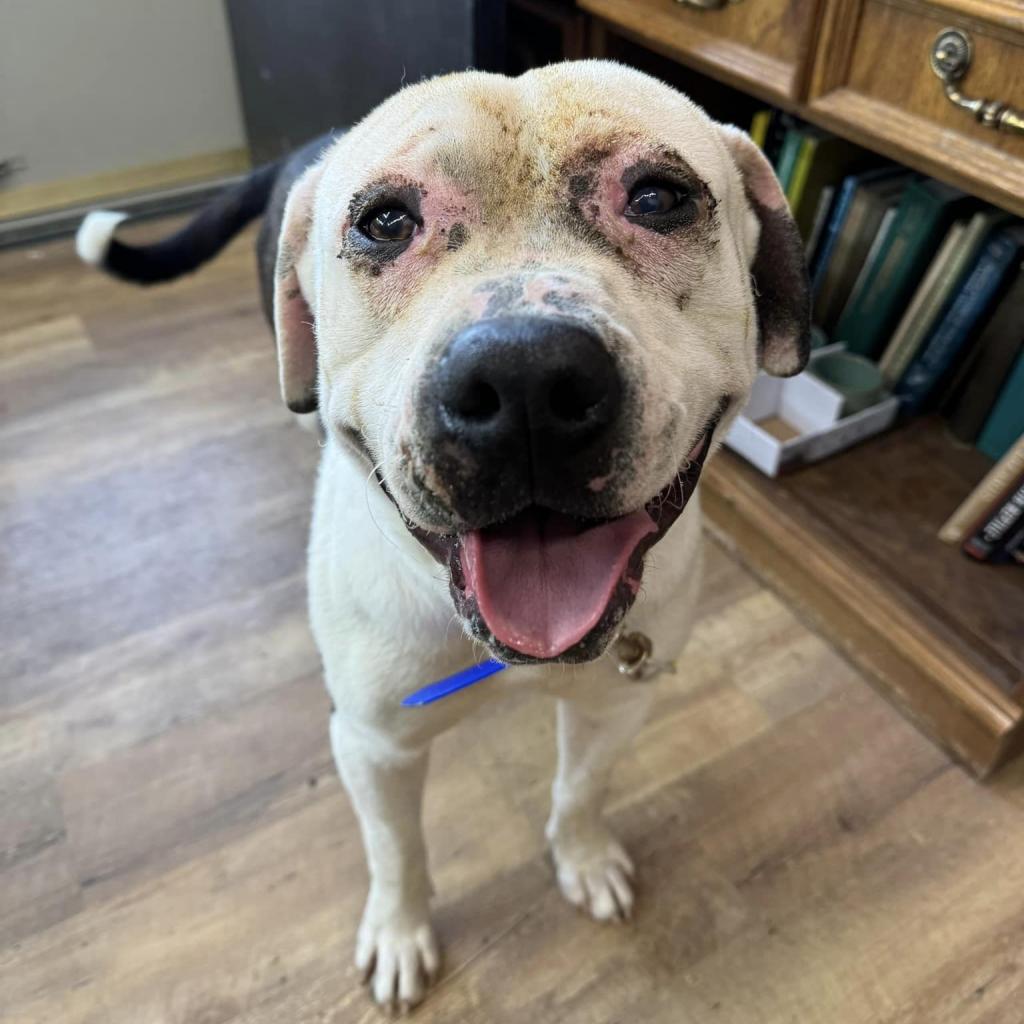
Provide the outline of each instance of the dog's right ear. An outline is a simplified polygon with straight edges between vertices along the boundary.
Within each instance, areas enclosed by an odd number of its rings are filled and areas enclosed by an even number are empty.
[[[296,413],[309,413],[317,409],[317,353],[315,323],[309,296],[304,293],[301,272],[308,245],[316,190],[322,174],[322,164],[316,164],[305,171],[296,181],[288,194],[278,244],[274,280],[274,326],[278,352],[281,389],[284,400],[290,410]]]
[[[719,125],[719,132],[742,177],[747,202],[760,223],[758,246],[751,269],[759,327],[759,363],[771,375],[786,377],[799,373],[807,365],[810,349],[811,294],[802,240],[782,189],[772,167],[759,148],[746,133],[732,126]]]

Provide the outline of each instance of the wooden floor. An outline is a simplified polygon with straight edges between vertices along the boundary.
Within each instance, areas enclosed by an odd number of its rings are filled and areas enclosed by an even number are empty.
[[[258,315],[249,236],[196,278],[150,292],[116,285],[75,266],[67,245],[0,254],[0,630],[0,1018],[7,1024],[291,1024],[377,1020],[349,964],[366,878],[356,827],[328,755],[326,701],[305,619],[301,568],[316,444],[292,424],[277,400],[273,352]],[[642,877],[637,917],[629,928],[598,928],[558,897],[541,846],[554,744],[551,708],[532,699],[498,705],[438,743],[425,809],[447,973],[418,1017],[423,1022],[653,1024],[1020,1024],[1024,1017],[1024,762],[983,789],[915,732],[846,663],[721,549],[710,546],[707,596],[682,677],[666,686],[650,726],[617,775],[610,815],[636,857]]]

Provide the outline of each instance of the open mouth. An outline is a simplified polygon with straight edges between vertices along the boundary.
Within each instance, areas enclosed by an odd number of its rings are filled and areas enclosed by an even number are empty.
[[[547,661],[583,662],[595,658],[632,605],[640,588],[646,552],[660,540],[680,515],[697,484],[716,426],[727,403],[723,401],[669,484],[636,511],[609,519],[578,519],[538,505],[530,505],[501,523],[455,535],[431,534],[406,521],[409,530],[449,572],[451,594],[456,607],[476,638],[487,644],[497,658],[508,663]]]

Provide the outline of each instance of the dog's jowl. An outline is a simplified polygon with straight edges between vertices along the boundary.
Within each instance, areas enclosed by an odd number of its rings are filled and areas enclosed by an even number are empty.
[[[82,255],[124,277],[153,282],[194,269],[262,210],[261,281],[277,338],[283,395],[293,411],[318,411],[326,439],[314,505],[309,557],[310,612],[333,704],[330,731],[334,753],[361,825],[372,881],[356,945],[356,961],[382,1004],[415,1004],[441,966],[428,908],[430,894],[420,810],[430,740],[482,701],[525,686],[557,697],[559,762],[547,832],[560,888],[568,899],[602,921],[630,915],[633,864],[601,819],[601,804],[612,763],[644,720],[652,689],[620,673],[615,640],[625,629],[649,638],[658,659],[676,659],[686,641],[700,575],[699,475],[761,369],[784,376],[800,371],[807,358],[808,291],[797,234],[770,166],[744,133],[715,123],[685,97],[641,73],[604,61],[550,66],[515,79],[468,72],[408,86],[343,136],[319,141],[219,198],[180,234],[155,246],[132,248],[113,239],[117,217],[93,216],[79,234]],[[401,706],[410,691],[490,656],[511,667],[492,679],[423,708]]]

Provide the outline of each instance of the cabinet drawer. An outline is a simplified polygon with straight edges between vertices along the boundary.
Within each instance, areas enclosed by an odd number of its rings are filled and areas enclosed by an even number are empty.
[[[1018,213],[1024,213],[1024,133],[986,126],[969,110],[951,100],[930,59],[938,37],[951,29],[959,33],[944,46],[949,56],[966,41],[966,70],[952,85],[963,101],[996,101],[990,110],[1009,109],[1008,121],[1016,114],[1024,125],[1024,8],[1021,4],[981,0],[828,0],[810,92],[809,109],[844,132],[920,169],[971,191]]]
[[[803,98],[809,71],[820,0],[735,0],[718,9],[701,8],[683,0],[578,0],[578,6],[656,51],[768,100],[791,101]]]

